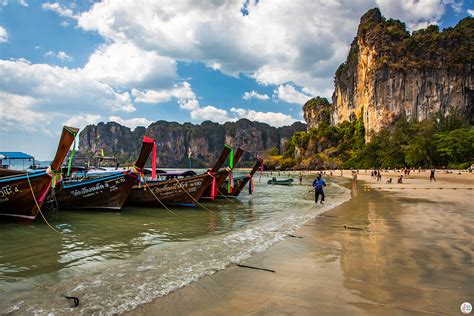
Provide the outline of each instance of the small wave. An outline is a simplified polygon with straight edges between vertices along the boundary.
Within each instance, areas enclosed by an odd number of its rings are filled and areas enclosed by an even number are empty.
[[[61,314],[73,312],[83,314],[117,314],[132,310],[155,299],[185,286],[205,276],[211,275],[233,263],[237,263],[265,250],[288,235],[293,233],[309,220],[332,208],[350,199],[350,190],[332,184],[330,196],[331,202],[316,208],[313,201],[309,199],[293,199],[277,205],[283,209],[251,222],[234,231],[178,242],[167,242],[154,245],[144,249],[136,255],[123,259],[111,259],[99,264],[88,266],[87,272],[57,282],[42,288],[34,289],[10,299],[4,310],[22,314]],[[62,295],[77,296],[81,301],[80,306],[72,310]],[[141,238],[152,238],[144,234]]]

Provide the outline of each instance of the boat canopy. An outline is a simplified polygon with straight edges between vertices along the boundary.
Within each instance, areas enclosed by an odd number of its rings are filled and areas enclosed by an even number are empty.
[[[157,169],[156,172],[157,175],[169,178],[186,177],[193,176],[197,174],[197,173],[191,170],[167,170],[169,171]],[[151,168],[144,168],[143,170],[144,174],[149,175],[153,172]]]
[[[35,162],[35,158],[32,156],[22,152],[0,152],[0,168],[5,169],[19,169],[24,170],[27,168],[34,168]],[[25,167],[25,161],[27,165]]]
[[[25,153],[21,152],[0,152],[0,159],[18,160],[23,159],[34,159],[34,157]]]

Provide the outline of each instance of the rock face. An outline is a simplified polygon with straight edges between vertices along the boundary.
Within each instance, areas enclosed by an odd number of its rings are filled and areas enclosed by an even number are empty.
[[[253,163],[257,154],[262,155],[275,147],[282,151],[285,141],[296,132],[306,130],[306,125],[298,122],[290,126],[278,128],[272,127],[267,124],[242,119],[236,122],[229,122],[222,124],[206,121],[199,125],[188,123],[181,124],[174,122],[158,121],[152,124],[148,128],[139,127],[134,130],[114,122],[102,123],[87,126],[80,134],[79,149],[76,158],[87,158],[98,154],[102,148],[107,156],[114,156],[122,162],[133,162],[136,158],[140,149],[142,137],[146,135],[157,141],[157,166],[162,167],[188,167],[188,151],[191,147],[192,154],[191,159],[193,167],[209,167],[217,158],[225,143],[235,148],[239,146],[246,151],[241,160],[240,166]]]
[[[321,122],[331,123],[331,117],[333,110],[332,106],[326,98],[317,97],[311,99],[304,104],[303,109],[304,118],[309,128],[313,128],[318,127]]]
[[[456,27],[446,29],[440,32],[437,26],[432,25],[425,29],[416,31],[410,34],[403,23],[397,20],[386,20],[377,9],[372,9],[362,16],[356,37],[352,43],[346,62],[339,66],[335,76],[335,90],[333,96],[331,123],[335,124],[345,121],[351,121],[362,116],[366,132],[366,140],[370,139],[371,134],[390,124],[398,117],[421,121],[438,111],[447,114],[450,108],[456,108],[474,125],[474,86],[473,75],[474,53],[474,19],[469,17],[460,21]],[[304,113],[309,126],[315,126],[312,113]]]

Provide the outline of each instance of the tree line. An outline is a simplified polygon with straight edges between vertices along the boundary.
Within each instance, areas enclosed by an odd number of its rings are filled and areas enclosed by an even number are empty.
[[[286,143],[285,152],[279,152],[277,148],[270,150],[266,167],[286,169],[294,168],[309,169],[340,168],[383,168],[420,167],[424,168],[441,167],[464,169],[474,163],[474,127],[469,125],[459,111],[452,109],[447,116],[440,112],[434,114],[428,119],[420,122],[407,120],[403,115],[391,125],[372,135],[369,142],[365,142],[365,131],[362,119],[357,119],[351,122],[345,122],[335,125],[331,125],[326,122],[321,122],[317,127],[304,132],[297,132]]]

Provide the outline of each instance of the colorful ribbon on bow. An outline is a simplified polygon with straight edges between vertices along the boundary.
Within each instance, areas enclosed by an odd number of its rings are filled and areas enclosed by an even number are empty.
[[[253,193],[254,189],[254,184],[253,179],[250,175],[246,175],[250,178],[249,185],[249,194],[251,195]]]
[[[156,166],[157,152],[156,154],[157,149],[156,142],[153,143],[152,158],[152,179],[156,179],[157,177],[156,170]]]
[[[51,185],[52,188],[56,188],[54,187],[60,182],[62,178],[62,174],[61,171],[54,171],[50,168],[52,167],[48,167],[46,171],[46,175],[47,174],[52,178]]]
[[[233,179],[232,170],[234,166],[234,152],[233,148],[228,145],[226,145],[224,146],[230,149],[229,160],[229,169],[230,167],[229,176],[228,187],[227,189],[229,194],[232,193],[233,189]]]
[[[209,174],[212,178],[211,191],[211,200],[214,200],[216,195],[217,195],[217,188],[216,177],[209,172],[208,171],[208,176]]]
[[[76,138],[74,138],[73,148],[72,149],[71,153],[69,157],[68,167],[67,171],[67,175],[68,177],[70,176],[72,163],[76,148]]]

